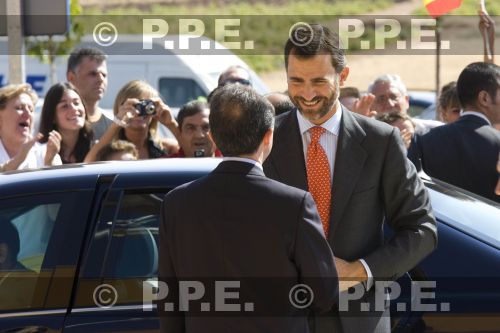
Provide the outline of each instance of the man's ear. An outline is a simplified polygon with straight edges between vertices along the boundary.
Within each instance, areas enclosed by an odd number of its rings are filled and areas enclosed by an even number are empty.
[[[265,133],[263,140],[263,144],[264,142],[265,146],[271,145],[272,147],[273,141],[273,136],[274,130],[275,129],[271,128]]]
[[[480,106],[485,107],[492,103],[492,99],[488,92],[483,90],[479,92],[477,100],[477,106]]]
[[[75,73],[72,71],[68,71],[66,75],[67,77],[67,81],[73,84],[74,84],[74,81],[76,77]]]
[[[347,65],[341,72],[340,74],[339,83],[340,86],[343,86],[349,74],[350,69],[349,68]]]

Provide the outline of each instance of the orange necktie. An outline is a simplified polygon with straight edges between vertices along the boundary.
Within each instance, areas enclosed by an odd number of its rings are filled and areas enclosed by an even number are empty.
[[[325,152],[319,142],[320,136],[326,131],[323,127],[315,126],[309,129],[311,138],[311,142],[307,150],[307,157],[306,166],[309,191],[315,200],[322,223],[325,235],[328,236],[330,215],[331,198],[330,169],[329,163]]]

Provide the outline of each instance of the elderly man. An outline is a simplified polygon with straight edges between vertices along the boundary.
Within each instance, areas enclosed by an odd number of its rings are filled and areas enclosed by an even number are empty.
[[[409,107],[409,96],[405,85],[399,75],[385,74],[375,79],[368,87],[368,92],[374,96],[374,100],[370,110],[376,111],[378,115],[385,113],[393,112],[407,114]],[[444,123],[437,121],[412,118],[412,119],[416,126],[416,133],[422,134],[435,127],[442,125]]]

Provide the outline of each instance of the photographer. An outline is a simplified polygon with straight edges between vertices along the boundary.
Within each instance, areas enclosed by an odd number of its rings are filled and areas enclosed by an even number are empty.
[[[181,147],[177,153],[171,154],[167,157],[221,157],[222,155],[220,151],[216,148],[215,144],[209,136],[208,133],[210,132],[209,117],[210,112],[207,103],[199,101],[193,101],[184,105],[180,110],[177,118],[179,133],[177,137]]]
[[[157,91],[144,81],[136,80],[129,82],[120,89],[115,99],[113,110],[114,114],[113,124],[106,131],[99,142],[95,144],[85,159],[85,162],[89,162],[96,161],[98,152],[105,146],[115,140],[124,140],[133,143],[136,147],[139,154],[139,159],[143,159],[160,158],[178,151],[178,145],[176,140],[172,139],[160,139],[158,135],[158,122],[169,128],[177,138],[179,135],[176,122],[172,115],[170,110],[166,104],[161,100]]]

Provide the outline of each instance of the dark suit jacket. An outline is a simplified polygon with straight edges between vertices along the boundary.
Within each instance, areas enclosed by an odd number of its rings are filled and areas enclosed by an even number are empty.
[[[369,118],[352,113],[343,108],[335,161],[332,189],[332,200],[330,224],[329,243],[336,256],[349,261],[364,259],[370,268],[375,280],[394,280],[415,266],[437,246],[437,231],[427,192],[419,178],[414,167],[406,157],[405,148],[396,128]],[[297,109],[277,117],[274,136],[274,146],[270,156],[263,165],[267,176],[292,186],[306,190],[308,187],[302,142],[296,114]],[[324,327],[331,325],[344,332],[361,332],[388,331],[388,326],[379,331],[379,323],[382,313],[373,313],[372,318],[355,318],[349,321],[348,316],[360,310],[354,305],[346,312],[340,312],[340,322],[337,314],[332,314],[330,323],[324,320],[316,326],[316,332],[330,332]],[[392,227],[394,234],[390,240],[384,241],[383,226],[384,220]],[[374,297],[368,293],[367,297]]]
[[[241,280],[240,299],[236,303],[243,304],[249,299],[254,303],[255,312],[247,314],[217,314],[217,319],[213,314],[171,313],[162,313],[163,304],[159,304],[160,319],[162,332],[298,332],[308,332],[307,317],[289,304],[289,288],[298,283],[304,283],[310,286],[314,294],[313,307],[319,311],[326,311],[338,300],[338,281],[332,253],[324,236],[321,223],[311,195],[304,191],[290,187],[265,177],[263,171],[249,163],[236,161],[224,161],[208,176],[176,188],[165,197],[160,228],[159,279],[167,282],[175,304],[175,281],[184,279],[210,282],[214,279],[231,280]],[[207,295],[211,287],[206,286]],[[195,309],[199,304],[189,306]],[[233,299],[225,303],[235,303]]]
[[[500,149],[500,132],[491,126],[482,118],[472,115],[467,115],[461,117],[455,122],[433,129],[425,135],[416,137],[409,151],[409,156],[416,165],[421,167],[428,175],[469,191],[494,201],[500,202],[500,197],[495,195],[494,191],[498,178],[496,166]]]

